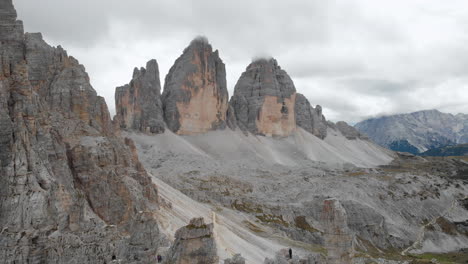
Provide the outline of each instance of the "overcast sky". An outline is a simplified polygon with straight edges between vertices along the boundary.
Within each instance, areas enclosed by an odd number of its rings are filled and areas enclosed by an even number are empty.
[[[54,46],[61,45],[87,68],[92,84],[99,94],[105,97],[111,111],[114,112],[114,88],[129,82],[134,67],[144,66],[149,59],[156,58],[159,64],[162,81],[175,60],[194,37],[205,35],[226,64],[228,88],[231,95],[237,79],[254,57],[271,55],[290,74],[298,91],[306,95],[313,105],[322,104],[326,118],[334,121],[343,120],[354,123],[371,116],[415,111],[433,108],[452,113],[468,113],[468,2],[464,0],[441,1],[437,0],[290,0],[284,1],[260,0],[99,0],[14,0],[19,18],[24,21],[26,32],[42,32],[47,42]]]

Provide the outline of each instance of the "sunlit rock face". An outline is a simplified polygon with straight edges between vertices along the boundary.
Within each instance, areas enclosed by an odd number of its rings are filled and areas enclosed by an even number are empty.
[[[226,116],[228,108],[228,93],[226,83],[226,76],[225,65],[219,57],[218,51],[213,51],[212,47],[205,38],[197,38],[185,49],[182,55],[178,58],[166,77],[163,95],[164,117],[169,129],[178,134],[183,135],[198,134],[207,132],[212,130],[223,129],[226,127]]]
[[[296,90],[293,82],[287,73],[280,67],[275,59],[258,59],[250,64],[240,78],[235,86],[234,95],[230,103],[234,109],[237,121],[237,125],[244,131],[248,131],[254,134],[270,136],[287,136],[296,130],[295,111]]]
[[[161,89],[158,64],[156,60],[151,60],[147,63],[146,68],[134,69],[133,77],[129,84],[117,88],[115,93],[116,111],[116,115],[115,120],[121,128],[156,134],[163,133],[165,129],[162,106],[161,95]]]

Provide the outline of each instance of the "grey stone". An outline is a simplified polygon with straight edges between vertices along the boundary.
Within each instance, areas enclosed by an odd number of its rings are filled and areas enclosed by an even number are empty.
[[[235,254],[232,258],[226,259],[224,260],[224,264],[245,264],[245,259],[240,255],[242,254]]]
[[[322,139],[326,138],[327,132],[327,122],[325,118],[322,113],[322,109],[320,105],[317,105],[315,109],[311,106],[309,102],[305,96],[299,93],[298,93],[296,97],[295,110],[296,118],[296,122],[297,126],[302,128],[307,131]]]
[[[174,244],[171,247],[168,253],[166,263],[183,264],[195,264],[199,263],[210,264],[219,264],[219,258],[217,255],[216,245],[213,232],[213,224],[205,224],[204,219],[202,218],[193,218],[187,226],[183,227],[176,231]]]
[[[293,82],[287,73],[280,67],[275,59],[258,59],[251,63],[239,79],[235,87],[233,96],[230,103],[234,109],[238,125],[242,130],[250,132],[254,134],[276,136],[288,136],[296,129],[295,118],[295,104],[296,90]]]
[[[116,110],[116,115],[115,119],[121,128],[135,130],[148,133],[153,133],[157,134],[165,131],[161,97],[161,89],[158,64],[156,60],[151,60],[147,63],[146,68],[134,68],[133,78],[129,84],[116,88],[115,96]]]
[[[83,66],[60,47],[52,48],[44,42],[40,34],[23,34],[20,22],[16,21],[16,14],[10,1],[1,0],[0,5],[0,29],[2,68],[0,75],[0,249],[1,263],[109,263],[114,259],[129,263],[148,263],[153,260],[159,245],[163,240],[152,212],[158,209],[157,189],[138,160],[135,147],[131,140],[119,137],[119,132],[113,129],[108,110],[103,98],[98,96],[89,83],[89,78]]]
[[[225,66],[219,55],[218,51],[213,52],[212,47],[208,42],[206,38],[198,38],[193,40],[180,57],[175,62],[165,79],[164,91],[162,96],[163,100],[164,114],[165,120],[169,129],[179,134],[195,134],[204,133],[212,130],[223,129],[226,127],[226,117],[228,109],[228,94],[226,82],[226,75]]]
[[[336,127],[341,133],[344,136],[348,139],[353,140],[360,138],[361,138],[365,139],[366,137],[360,133],[357,129],[349,125],[345,122],[344,121],[340,121],[336,123]]]

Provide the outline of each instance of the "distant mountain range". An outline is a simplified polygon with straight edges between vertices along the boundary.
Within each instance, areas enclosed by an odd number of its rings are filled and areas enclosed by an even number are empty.
[[[355,128],[377,143],[395,151],[407,152],[415,154],[425,153],[434,153],[429,150],[442,148],[455,145],[468,143],[468,114],[459,114],[455,115],[447,113],[443,113],[437,110],[426,110],[407,114],[401,114],[368,119],[356,124]]]

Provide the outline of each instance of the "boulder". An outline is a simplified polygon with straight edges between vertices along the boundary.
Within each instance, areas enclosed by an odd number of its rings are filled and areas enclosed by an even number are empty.
[[[169,129],[178,134],[183,135],[198,134],[219,129],[224,129],[226,126],[226,118],[228,107],[228,94],[226,82],[226,75],[225,66],[219,55],[218,51],[213,51],[206,38],[201,37],[193,40],[183,53],[175,62],[165,79],[163,97],[164,117]]]
[[[242,254],[238,254],[234,255],[232,258],[226,259],[224,260],[224,264],[245,264],[245,259],[240,255]]]
[[[163,115],[161,96],[161,88],[158,65],[156,60],[151,60],[147,63],[146,68],[134,68],[133,77],[129,84],[117,88],[115,93],[116,113],[115,119],[121,128],[126,129],[149,133],[159,134],[165,132],[165,127]]]
[[[166,263],[181,264],[196,264],[200,263],[209,264],[218,264],[219,262],[213,230],[213,224],[205,224],[204,219],[202,218],[193,218],[187,226],[183,227],[176,231],[174,244],[171,247],[168,253]]]
[[[230,102],[234,110],[237,120],[237,124],[242,130],[250,132],[257,135],[274,136],[284,137],[289,135],[296,130],[295,111],[296,90],[293,82],[287,73],[280,67],[275,59],[257,59],[250,64],[241,76],[236,85],[234,90],[234,94]]]

